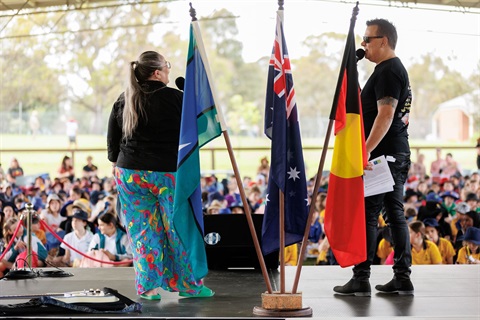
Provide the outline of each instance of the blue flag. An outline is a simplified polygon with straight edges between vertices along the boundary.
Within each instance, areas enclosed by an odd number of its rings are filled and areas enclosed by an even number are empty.
[[[276,36],[269,67],[265,111],[265,133],[271,140],[271,164],[268,185],[265,213],[262,231],[262,252],[267,254],[279,249],[279,189],[284,193],[285,229],[285,242],[286,246],[302,241],[308,217],[308,202],[306,176],[303,157],[298,115],[290,63],[283,31],[282,19],[283,11],[277,12]]]
[[[208,269],[203,237],[204,229],[200,182],[200,170],[199,149],[204,145],[221,134],[222,129],[216,107],[210,81],[208,76],[209,70],[197,21],[192,21],[190,29],[190,39],[188,53],[183,102],[179,147],[174,204],[174,227],[183,245],[192,267],[192,271],[197,281],[206,276]]]

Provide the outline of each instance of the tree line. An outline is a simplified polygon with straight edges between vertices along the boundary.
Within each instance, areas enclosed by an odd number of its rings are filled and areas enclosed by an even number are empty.
[[[48,12],[32,16],[21,16],[11,21],[2,32],[0,62],[3,67],[0,97],[1,110],[0,127],[3,132],[17,132],[18,121],[27,121],[32,112],[37,113],[44,132],[63,133],[63,123],[66,118],[73,117],[80,121],[81,131],[96,134],[105,134],[107,118],[113,104],[124,88],[129,62],[135,59],[142,51],[153,49],[165,55],[172,65],[171,83],[185,72],[188,39],[182,39],[178,30],[161,31],[169,16],[168,4],[157,3],[71,11],[66,18],[64,12]],[[238,30],[235,17],[227,9],[220,9],[210,16],[199,19],[221,107],[232,134],[263,136],[263,119],[266,82],[269,59],[268,53],[256,62],[245,62],[242,56],[242,44],[238,39]],[[346,35],[332,32],[308,37],[303,42],[309,54],[291,60],[300,116],[302,135],[310,137],[322,136],[326,129],[344,47]],[[467,79],[458,72],[449,68],[439,56],[424,55],[408,68],[414,96],[411,118],[428,124],[437,104],[478,88],[480,81],[480,63],[474,75]],[[359,63],[359,72],[366,77],[373,71],[373,63]],[[412,134],[424,137],[428,128],[422,125]],[[16,34],[32,35],[24,37],[15,37]],[[480,118],[476,115],[477,126]]]

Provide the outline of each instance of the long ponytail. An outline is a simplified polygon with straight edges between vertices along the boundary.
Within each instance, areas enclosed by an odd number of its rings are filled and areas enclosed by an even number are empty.
[[[156,52],[152,51],[146,51],[140,55],[137,61],[130,62],[128,83],[125,92],[125,104],[123,112],[123,134],[125,139],[131,138],[138,124],[140,118],[145,118],[145,112],[146,94],[141,85],[144,82],[149,79],[155,70],[161,70],[165,62],[163,56]]]

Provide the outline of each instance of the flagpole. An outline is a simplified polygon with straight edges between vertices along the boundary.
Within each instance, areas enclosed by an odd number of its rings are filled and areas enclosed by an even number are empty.
[[[203,58],[207,75],[211,88],[213,98],[217,107],[217,113],[228,152],[234,173],[235,178],[238,186],[245,213],[257,256],[265,283],[266,283],[268,294],[273,292],[270,280],[268,276],[266,265],[264,259],[256,232],[245,192],[233,150],[230,139],[220,106],[217,103],[216,92],[208,62],[200,32],[196,29],[194,24],[194,30],[197,41],[197,46]],[[192,22],[197,21],[196,12],[191,3],[190,4],[190,15],[192,18]]]
[[[273,292],[270,280],[267,271],[266,266],[259,242],[255,229],[253,221],[251,214],[250,208],[248,204],[245,192],[238,168],[230,141],[228,131],[223,131],[224,138],[226,143],[228,152],[232,165],[242,201],[244,207],[245,213],[254,244],[255,249],[259,262],[260,266],[267,288],[268,294]]]
[[[285,293],[285,249],[284,251],[285,245],[285,215],[284,194],[280,188],[279,190],[279,243],[280,265],[280,292],[281,294]]]
[[[299,280],[304,259],[306,254],[306,250],[311,223],[314,214],[316,197],[317,197],[325,161],[332,129],[334,123],[334,119],[330,119],[328,125],[320,161],[318,169],[316,176],[314,188],[312,195],[307,222],[302,243],[300,251],[299,259],[297,265],[296,273],[292,290],[292,293],[296,293],[298,286]],[[359,2],[357,1],[356,5],[353,10],[352,14],[351,21],[355,21],[358,14],[359,8],[358,9]]]

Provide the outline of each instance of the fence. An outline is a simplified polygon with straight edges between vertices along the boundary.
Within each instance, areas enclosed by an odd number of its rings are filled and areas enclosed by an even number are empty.
[[[80,149],[0,149],[3,162],[8,157],[17,157],[26,175],[36,175],[47,173],[54,177],[64,155],[70,156],[73,160],[76,176],[81,176],[81,171],[85,163],[81,162],[89,155],[93,155],[94,163],[99,167],[99,176],[111,176],[111,166],[107,158],[107,152],[105,148],[84,148]],[[214,174],[225,175],[233,172],[226,147],[201,148],[200,154],[201,160],[201,169],[204,174]],[[270,158],[270,147],[234,147],[235,158],[238,164],[241,175],[255,178],[258,166],[262,157]],[[453,154],[455,159],[461,166],[464,175],[477,170],[476,163],[476,151],[474,147],[456,146],[443,146],[442,151],[443,156],[449,152]],[[313,177],[317,172],[322,149],[321,147],[304,146],[303,150],[307,173],[307,177]],[[425,163],[428,173],[430,164],[436,157],[436,146],[412,146],[412,162],[417,160],[417,155],[421,153],[425,155]],[[332,151],[333,147],[329,147],[325,164],[324,170],[330,170]],[[3,165],[4,171],[9,165]]]

